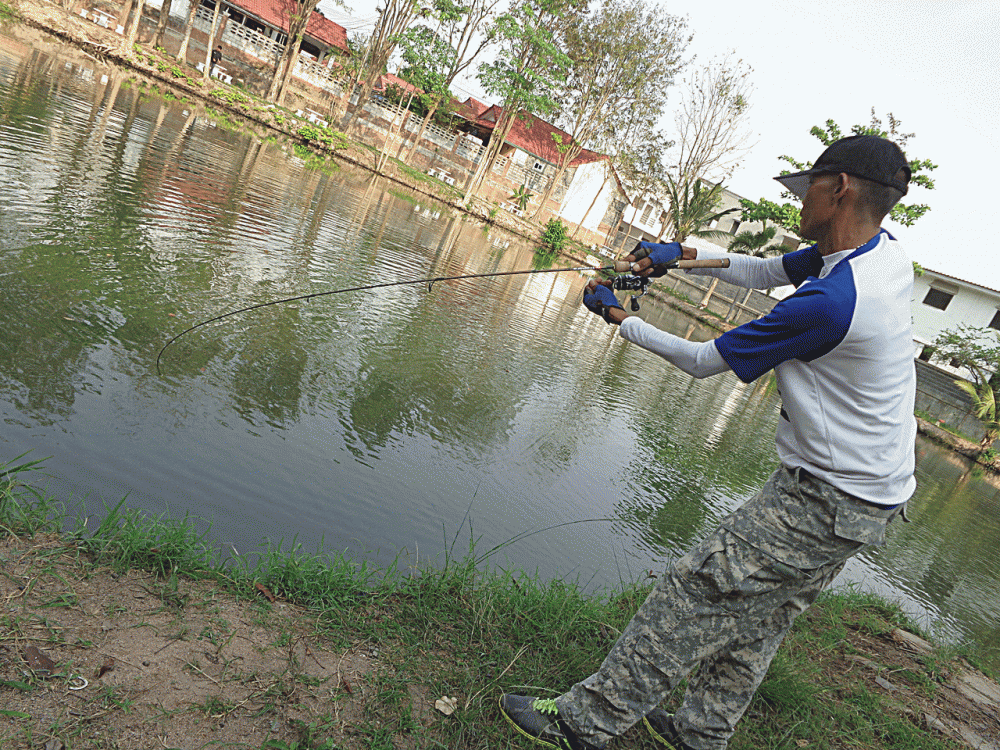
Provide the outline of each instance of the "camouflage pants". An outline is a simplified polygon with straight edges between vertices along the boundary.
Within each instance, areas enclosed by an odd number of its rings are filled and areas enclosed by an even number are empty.
[[[619,638],[597,672],[576,685],[558,699],[560,715],[587,742],[601,748],[659,705],[682,679],[693,671],[682,706],[675,714],[675,725],[683,741],[697,750],[723,750],[763,678],[774,655],[796,616],[805,610],[840,571],[848,559],[867,544],[883,544],[885,529],[900,508],[880,508],[863,502],[802,471],[779,468],[755,497],[725,519],[715,532],[667,569]]]

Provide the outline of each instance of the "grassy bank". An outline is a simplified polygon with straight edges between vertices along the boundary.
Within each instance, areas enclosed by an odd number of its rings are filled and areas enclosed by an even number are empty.
[[[416,568],[373,570],[339,555],[309,554],[300,549],[265,549],[256,563],[237,556],[223,560],[189,519],[152,518],[119,504],[95,530],[71,523],[56,502],[36,487],[40,466],[19,458],[0,474],[0,618],[0,747],[37,748],[55,740],[67,748],[155,747],[340,748],[493,748],[528,747],[511,733],[494,708],[499,692],[517,690],[552,695],[593,671],[644,597],[644,583],[594,597],[562,581],[545,582],[516,571],[478,569],[472,552]],[[733,741],[731,748],[961,748],[959,726],[989,738],[988,722],[951,687],[951,677],[965,668],[954,652],[934,650],[921,654],[902,644],[899,629],[908,627],[898,608],[864,594],[833,593],[799,619]],[[612,747],[653,748],[642,728],[634,728]],[[32,645],[52,662],[33,660]]]

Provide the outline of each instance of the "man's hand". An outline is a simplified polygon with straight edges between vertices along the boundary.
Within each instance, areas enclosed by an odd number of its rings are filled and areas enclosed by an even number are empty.
[[[625,319],[627,315],[615,296],[610,286],[591,280],[584,291],[583,303],[590,311],[602,316],[608,323],[620,324]]]
[[[696,259],[698,253],[694,248],[683,247],[676,242],[662,244],[640,241],[635,247],[631,254],[623,259],[633,263],[633,272],[637,275],[658,277],[664,275],[669,268],[681,259],[690,260]]]

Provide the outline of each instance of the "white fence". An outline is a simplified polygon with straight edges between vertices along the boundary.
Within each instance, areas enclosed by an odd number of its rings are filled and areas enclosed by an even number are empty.
[[[275,65],[283,50],[283,45],[279,44],[272,39],[239,23],[230,22],[227,26],[222,38],[225,43],[245,53]],[[199,15],[203,9],[199,8]]]

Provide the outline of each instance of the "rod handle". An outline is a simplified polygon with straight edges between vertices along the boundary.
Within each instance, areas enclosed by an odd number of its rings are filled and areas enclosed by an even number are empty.
[[[688,269],[693,268],[728,268],[731,261],[727,258],[714,258],[716,259],[690,260],[680,260],[674,265],[668,266],[672,268]],[[617,259],[614,263],[614,268],[616,272],[631,272],[633,264],[627,261]]]

